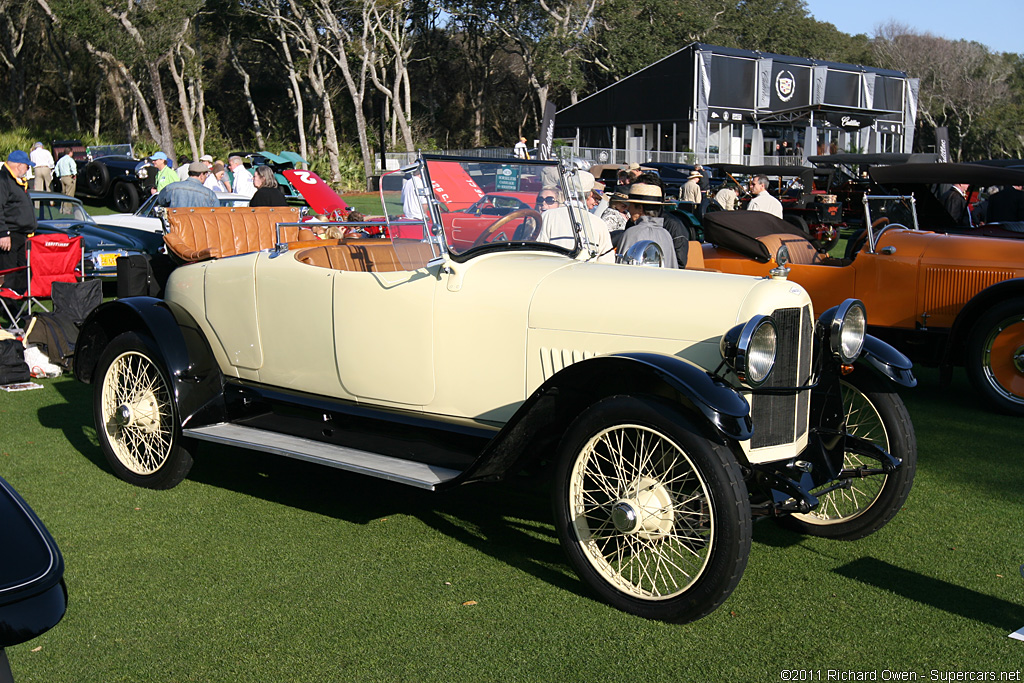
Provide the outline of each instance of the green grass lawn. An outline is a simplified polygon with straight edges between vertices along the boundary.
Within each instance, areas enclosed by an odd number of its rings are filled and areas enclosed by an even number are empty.
[[[597,602],[567,567],[554,535],[548,498],[514,484],[480,485],[445,494],[429,493],[285,459],[209,445],[200,448],[190,478],[171,491],[140,490],[113,477],[102,457],[91,423],[91,388],[66,378],[41,381],[46,389],[0,395],[0,474],[15,486],[48,526],[64,553],[70,605],[64,620],[44,636],[8,650],[16,681],[53,683],[91,681],[416,681],[779,681],[782,669],[801,669],[828,681],[828,670],[916,672],[925,681],[936,671],[1019,671],[1024,663],[1024,643],[1006,637],[1024,624],[1024,542],[1024,482],[1020,419],[988,414],[959,372],[952,388],[939,388],[935,371],[921,371],[919,388],[903,392],[916,426],[920,453],[916,483],[903,511],[886,528],[864,540],[847,543],[800,537],[767,522],[756,525],[750,562],[740,586],[720,609],[697,623],[680,626],[644,621]]]

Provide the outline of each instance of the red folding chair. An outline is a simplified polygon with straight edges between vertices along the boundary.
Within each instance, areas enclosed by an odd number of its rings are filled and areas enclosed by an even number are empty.
[[[57,282],[77,282],[84,278],[84,250],[81,236],[74,237],[58,234],[37,234],[26,239],[26,266],[0,272],[6,274],[26,271],[27,288],[25,292],[18,292],[8,287],[0,287],[0,301],[9,322],[9,329],[20,331],[24,328],[21,323],[31,317],[34,304],[44,311],[50,311],[40,299],[50,298],[52,283]],[[12,311],[12,306],[17,306],[17,312]]]

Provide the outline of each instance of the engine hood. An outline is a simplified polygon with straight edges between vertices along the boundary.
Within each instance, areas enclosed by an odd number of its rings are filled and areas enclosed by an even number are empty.
[[[532,299],[529,314],[529,326],[533,328],[657,339],[706,341],[720,337],[725,331],[757,314],[768,314],[779,308],[803,307],[811,302],[807,292],[795,282],[707,272],[592,263],[577,263],[554,271],[541,281]]]

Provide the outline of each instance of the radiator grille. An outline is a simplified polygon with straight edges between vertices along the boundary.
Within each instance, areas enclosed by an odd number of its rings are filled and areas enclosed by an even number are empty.
[[[754,433],[750,445],[752,449],[770,447],[794,442],[807,431],[810,396],[808,391],[782,395],[759,394],[750,396],[751,411]],[[778,354],[775,366],[765,388],[793,387],[805,385],[810,373],[812,326],[809,307],[778,309],[772,313],[778,329]]]

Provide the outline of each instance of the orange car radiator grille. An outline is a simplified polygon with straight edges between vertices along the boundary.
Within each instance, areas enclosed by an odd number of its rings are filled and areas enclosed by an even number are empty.
[[[1015,273],[1011,271],[937,267],[930,267],[925,270],[923,312],[931,316],[949,316],[951,320],[958,314],[964,303],[984,288],[1002,281],[1015,277]]]
[[[778,338],[776,364],[763,388],[775,388],[804,386],[809,379],[811,368],[813,326],[809,307],[778,309],[771,314],[777,324]],[[809,419],[810,391],[801,391],[779,395],[757,394],[749,396],[754,430],[750,445],[751,449],[770,447],[794,442],[806,433]]]

